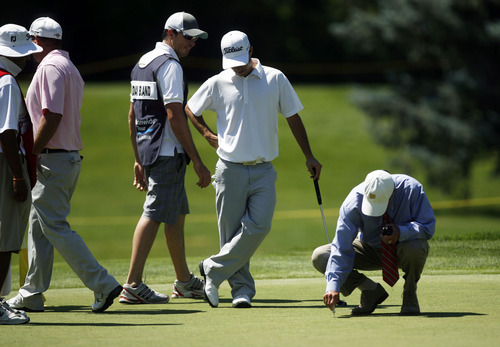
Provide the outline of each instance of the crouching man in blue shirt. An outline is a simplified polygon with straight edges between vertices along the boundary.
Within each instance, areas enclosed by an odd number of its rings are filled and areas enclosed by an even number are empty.
[[[339,302],[339,293],[345,296],[349,296],[356,287],[361,290],[360,305],[351,311],[351,315],[368,315],[389,296],[382,286],[363,275],[357,270],[383,270],[383,280],[392,287],[399,278],[398,268],[404,272],[403,300],[400,315],[418,315],[420,311],[416,290],[429,250],[428,240],[433,236],[435,229],[435,218],[432,208],[421,184],[415,179],[409,176],[400,174],[391,174],[382,170],[377,170],[368,174],[364,182],[353,188],[341,206],[335,237],[331,245],[326,245],[316,248],[312,256],[313,265],[318,271],[325,273],[327,285],[323,301],[332,311]]]

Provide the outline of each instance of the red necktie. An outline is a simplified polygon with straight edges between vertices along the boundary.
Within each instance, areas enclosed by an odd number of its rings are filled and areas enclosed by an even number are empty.
[[[397,253],[395,244],[388,244],[381,240],[382,252],[382,270],[383,280],[392,287],[397,282],[399,278]],[[384,226],[391,223],[391,220],[387,212],[383,216],[383,224]]]

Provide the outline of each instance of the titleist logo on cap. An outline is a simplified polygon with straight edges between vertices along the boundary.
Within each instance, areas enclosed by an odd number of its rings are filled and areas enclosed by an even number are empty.
[[[228,47],[224,48],[224,54],[227,54],[239,52],[243,50],[243,46],[239,46],[241,47]]]

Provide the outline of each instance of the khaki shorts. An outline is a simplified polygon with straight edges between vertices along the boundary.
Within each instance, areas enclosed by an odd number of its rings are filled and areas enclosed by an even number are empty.
[[[184,184],[184,180],[186,169],[186,156],[182,153],[172,157],[162,156],[157,159],[153,164],[145,168],[148,185],[148,191],[144,205],[144,209],[143,216],[151,220],[168,224],[173,225],[177,224],[178,215],[185,215],[189,213],[189,206]]]

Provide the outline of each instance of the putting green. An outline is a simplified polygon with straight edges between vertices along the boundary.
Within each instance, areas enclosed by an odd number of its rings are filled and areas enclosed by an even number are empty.
[[[369,317],[350,317],[349,311],[358,304],[359,291],[346,298],[349,307],[337,308],[336,319],[322,303],[321,298],[324,291],[324,282],[321,278],[303,279],[257,280],[257,293],[251,309],[231,309],[230,288],[225,282],[220,289],[221,300],[219,308],[211,308],[203,300],[173,299],[168,305],[151,305],[129,306],[116,302],[105,314],[94,314],[89,310],[94,296],[87,288],[49,290],[46,294],[47,302],[46,313],[30,313],[31,323],[21,326],[1,326],[2,340],[9,344],[56,345],[171,345],[180,343],[184,345],[251,346],[282,345],[300,346],[305,345],[321,345],[350,346],[368,343],[372,346],[383,345],[386,333],[390,332],[399,344],[414,346],[433,346],[442,345],[464,346],[469,345],[494,346],[498,341],[498,327],[500,323],[500,314],[495,304],[500,302],[500,275],[473,275],[445,276],[432,275],[422,277],[418,292],[422,315],[415,317],[402,317],[398,315],[401,302],[402,280],[393,288],[386,288],[391,296]],[[171,285],[152,285],[155,290],[171,293]],[[379,282],[379,277],[372,277]]]

